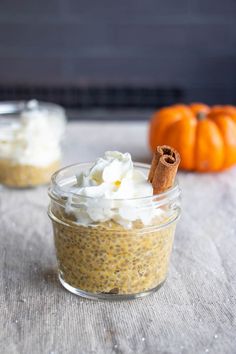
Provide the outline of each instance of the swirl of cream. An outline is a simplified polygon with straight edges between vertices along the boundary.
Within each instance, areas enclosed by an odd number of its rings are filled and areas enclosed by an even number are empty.
[[[142,198],[153,195],[152,185],[148,182],[146,177],[143,172],[135,168],[129,153],[121,153],[117,151],[107,151],[103,157],[98,159],[92,166],[89,171],[84,172],[77,176],[77,184],[73,188],[73,193],[80,197],[80,208],[71,208],[72,200],[68,200],[66,211],[75,215],[78,222],[85,226],[91,225],[95,222],[101,222],[113,220],[127,228],[132,228],[132,221],[140,220],[145,224],[149,224],[156,212],[155,208],[146,205]]]

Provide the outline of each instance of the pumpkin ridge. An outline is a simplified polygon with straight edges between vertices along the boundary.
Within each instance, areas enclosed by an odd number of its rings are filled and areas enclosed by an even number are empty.
[[[214,171],[214,172],[218,171],[222,168],[223,160],[224,155],[222,149],[224,147],[223,138],[219,129],[213,121],[207,119],[198,122],[197,128],[196,147],[196,170],[200,172],[207,172]]]
[[[222,136],[222,138],[224,145],[224,159],[222,167],[222,169],[229,167],[232,163],[227,162],[233,160],[233,163],[236,163],[236,142],[234,147],[232,147],[231,138],[232,131],[233,129],[236,134],[236,124],[234,120],[228,115],[220,115],[214,119],[214,122],[219,130]],[[229,130],[230,138],[225,136],[225,134],[227,131],[225,126],[223,123],[227,124],[225,123],[228,122],[228,124],[232,125],[230,129]],[[232,149],[235,149],[235,151],[232,151]],[[229,144],[228,140],[229,141],[231,142]]]
[[[222,139],[223,145],[223,157],[224,155],[223,159],[222,164],[219,170],[222,170],[225,162],[225,153],[226,147],[225,140],[221,131],[217,123],[215,122],[217,121],[211,120],[213,122],[217,129]]]

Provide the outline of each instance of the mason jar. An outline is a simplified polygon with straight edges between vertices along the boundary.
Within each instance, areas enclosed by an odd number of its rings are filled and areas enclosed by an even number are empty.
[[[64,133],[66,122],[66,116],[63,108],[57,105],[50,103],[39,102],[35,100],[26,102],[22,101],[0,102],[0,183],[7,186],[20,188],[36,186],[50,182],[51,174],[60,168],[61,156],[61,140]]]
[[[151,293],[160,288],[166,280],[176,225],[180,215],[180,189],[177,182],[170,190],[158,195],[129,199],[104,199],[79,195],[75,193],[76,175],[90,169],[92,163],[82,163],[61,169],[53,175],[49,189],[50,202],[48,213],[52,222],[58,268],[59,280],[66,289],[75,294],[92,299],[120,300],[137,298]],[[147,176],[151,166],[135,162],[134,167],[142,172]],[[93,221],[88,222],[88,218],[93,212]]]

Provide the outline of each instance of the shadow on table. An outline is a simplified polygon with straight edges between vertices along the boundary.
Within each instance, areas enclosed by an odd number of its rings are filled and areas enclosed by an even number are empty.
[[[39,288],[46,288],[47,291],[62,291],[64,292],[65,290],[60,283],[58,276],[57,269],[53,267],[51,267],[43,268],[42,265],[38,266],[34,265],[30,275],[29,283],[33,286]]]
[[[60,283],[58,277],[57,269],[55,268],[47,268],[43,270],[42,271],[42,275],[43,281],[47,283],[47,284],[57,288],[59,288],[63,290],[63,288]]]

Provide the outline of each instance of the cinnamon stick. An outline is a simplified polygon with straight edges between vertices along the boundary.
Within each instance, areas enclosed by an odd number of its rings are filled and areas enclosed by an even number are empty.
[[[149,174],[148,180],[152,183],[154,195],[161,193],[172,187],[173,185],[180,161],[180,156],[178,152],[170,146],[164,145],[162,146],[158,146],[154,154],[151,167]]]
[[[163,145],[161,146],[157,146],[155,153],[154,152],[153,157],[149,174],[148,179],[149,182],[152,183],[155,171],[159,161],[160,157],[164,155],[172,156],[174,157],[177,152],[176,150],[167,145]]]
[[[152,183],[156,168],[160,157],[158,156],[157,149],[153,155],[151,166],[149,173],[148,180],[151,184]]]

